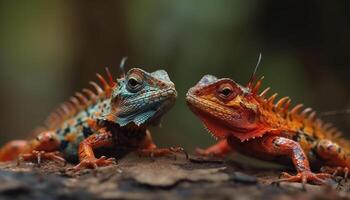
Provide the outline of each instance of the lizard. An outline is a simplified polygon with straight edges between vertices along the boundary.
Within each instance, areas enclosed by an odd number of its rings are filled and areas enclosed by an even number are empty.
[[[216,156],[221,157],[235,151],[260,159],[284,163],[293,164],[297,172],[296,176],[282,171],[281,177],[274,182],[301,182],[305,188],[305,183],[326,184],[331,175],[343,175],[346,181],[349,172],[350,164],[350,142],[342,137],[340,131],[331,124],[322,121],[311,108],[303,108],[303,104],[298,104],[292,107],[290,97],[283,97],[276,102],[277,92],[268,97],[269,87],[259,92],[264,76],[255,81],[256,68],[247,85],[243,86],[228,78],[218,78],[212,75],[205,75],[196,85],[189,89],[186,95],[186,102],[192,112],[199,118],[210,133],[220,141],[206,149],[198,148],[196,152],[203,156]],[[320,173],[313,173],[312,168],[322,169]]]
[[[7,143],[0,151],[0,161],[14,160],[18,157],[26,161],[36,159],[39,164],[42,159],[59,161],[61,162],[67,160],[71,162],[80,161],[72,170],[77,170],[115,164],[116,160],[114,157],[108,158],[102,154],[100,158],[95,157],[100,149],[104,149],[113,154],[118,153],[118,155],[134,151],[141,155],[154,157],[155,156],[169,155],[178,152],[185,152],[181,147],[159,148],[154,144],[148,127],[159,125],[162,117],[174,104],[177,96],[177,92],[173,83],[165,70],[158,70],[151,73],[145,71],[139,68],[130,69],[127,73],[123,72],[121,76],[115,80],[107,67],[106,69],[107,79],[97,72],[97,77],[101,83],[102,87],[95,82],[90,82],[90,84],[96,91],[85,88],[82,92],[78,92],[67,101],[57,108],[47,119],[45,123],[45,129],[41,131],[35,139],[29,141],[21,140],[15,140]],[[121,68],[123,69],[125,60],[122,60]]]

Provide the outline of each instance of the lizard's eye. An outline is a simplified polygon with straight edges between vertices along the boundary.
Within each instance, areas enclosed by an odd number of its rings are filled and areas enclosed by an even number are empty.
[[[229,88],[226,88],[222,89],[220,93],[221,93],[221,95],[225,96],[229,96],[232,92],[233,91]]]
[[[132,92],[135,92],[139,90],[143,84],[139,77],[131,77],[128,79],[127,86],[128,90]]]
[[[224,98],[222,99],[227,99],[233,96],[234,91],[233,90],[232,86],[228,85],[224,85],[220,87],[218,91],[219,97]]]

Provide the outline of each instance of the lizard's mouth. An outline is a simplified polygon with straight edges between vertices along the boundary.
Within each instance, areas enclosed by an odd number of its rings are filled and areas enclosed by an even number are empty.
[[[163,115],[171,109],[175,103],[176,97],[177,97],[177,93],[175,89],[170,96],[168,98],[161,100],[156,104],[155,105],[153,109],[150,110],[155,110],[155,114],[148,120],[148,123],[155,126],[160,124],[161,119]]]
[[[231,127],[228,127],[222,119],[223,117],[224,119],[225,114],[221,113],[220,113],[215,109],[213,107],[210,103],[195,96],[190,94],[187,94],[186,98],[186,102],[191,111],[197,116],[199,117],[199,118],[203,123],[208,132],[217,139],[222,139],[227,137],[231,131]]]

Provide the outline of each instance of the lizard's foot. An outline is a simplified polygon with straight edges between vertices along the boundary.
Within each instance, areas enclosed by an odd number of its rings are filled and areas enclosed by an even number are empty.
[[[347,181],[347,180],[349,172],[349,168],[347,167],[332,167],[324,166],[326,167],[322,167],[321,170],[323,173],[327,173],[332,175],[334,177],[338,175],[343,175],[343,176],[345,180],[346,183]]]
[[[304,190],[305,188],[306,183],[311,182],[318,185],[323,185],[327,183],[326,179],[328,179],[331,177],[330,174],[326,173],[314,173],[310,171],[302,171],[304,172],[300,172],[295,175],[291,175],[285,172],[284,172],[281,174],[283,178],[281,178],[276,181],[274,181],[274,183],[287,182],[300,182],[302,183]]]
[[[89,168],[90,169],[97,169],[98,167],[111,165],[116,164],[116,159],[114,158],[107,158],[104,156],[99,157],[101,158],[86,158],[82,160],[79,164],[67,170],[78,171]]]
[[[63,158],[59,152],[52,152],[38,151],[34,150],[30,153],[28,153],[20,155],[18,159],[18,163],[19,165],[21,161],[34,161],[39,165],[37,166],[41,166],[42,161],[45,160],[52,160],[63,165],[63,167],[66,163],[65,159]]]
[[[137,151],[137,154],[140,156],[147,156],[151,158],[153,161],[155,157],[157,157],[173,155],[175,160],[176,160],[176,153],[181,153],[185,154],[187,160],[189,158],[188,153],[181,147],[171,147],[169,148],[159,148],[145,149],[141,149]]]

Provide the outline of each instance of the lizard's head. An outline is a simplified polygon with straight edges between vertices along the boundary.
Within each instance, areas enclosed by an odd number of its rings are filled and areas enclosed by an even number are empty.
[[[115,117],[114,121],[121,126],[125,126],[129,124],[134,124],[138,126],[149,124],[155,125],[159,123],[161,116],[169,110],[173,105],[177,96],[177,92],[174,84],[170,79],[166,71],[160,70],[150,73],[138,68],[134,68],[130,70],[122,77],[117,80],[117,86],[112,93],[112,112]]]
[[[232,135],[238,138],[242,141],[252,138],[260,136],[261,132],[256,130],[260,129],[259,115],[260,115],[257,103],[251,90],[247,87],[242,86],[238,84],[231,79],[227,78],[218,79],[211,75],[205,75],[197,84],[188,91],[186,98],[187,103],[191,110],[199,117],[210,132],[217,138],[225,138]]]

